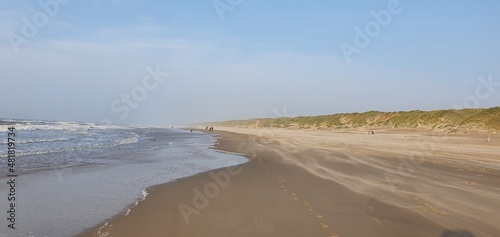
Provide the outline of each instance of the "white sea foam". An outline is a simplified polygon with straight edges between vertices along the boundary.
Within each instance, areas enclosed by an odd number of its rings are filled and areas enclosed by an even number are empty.
[[[62,138],[46,139],[34,139],[22,140],[18,140],[17,139],[16,144],[21,144],[38,143],[48,142],[65,141],[70,140],[70,138],[66,137],[60,137]],[[7,141],[2,141],[1,143],[5,144],[9,143]]]
[[[126,213],[125,211],[124,215],[127,216],[130,214],[131,209],[129,208],[127,208]]]
[[[145,190],[144,189],[141,193],[141,201],[145,200],[149,193]]]
[[[28,152],[18,151],[16,154],[17,157],[27,156],[40,155],[50,154],[57,153],[75,151],[79,151],[88,149],[103,148],[107,148],[122,145],[130,144],[139,142],[139,139],[136,137],[132,137],[130,138],[126,138],[120,139],[110,144],[93,144],[85,146],[74,147],[57,149],[53,148],[50,148],[53,150],[47,150]],[[8,156],[8,154],[0,154],[0,158],[4,158]]]
[[[16,120],[9,120],[6,122],[11,122],[11,124],[5,125],[0,125],[0,130],[8,130],[8,128],[13,127],[17,130],[59,130],[74,131],[83,130],[100,129],[104,130],[109,129],[126,129],[137,128],[133,126],[124,125],[102,124],[86,123],[64,122],[56,122],[36,121],[32,121],[28,122]]]
[[[90,130],[66,131],[26,130],[18,136],[24,135],[26,140],[69,138],[68,140],[34,143],[28,143],[18,148],[17,152],[26,156],[18,160],[19,165],[24,165],[23,170],[30,171],[22,175],[23,185],[18,188],[25,198],[23,209],[33,214],[23,217],[19,224],[23,226],[23,237],[32,232],[37,236],[73,236],[84,227],[93,226],[114,216],[118,213],[129,215],[134,206],[148,198],[147,188],[199,173],[247,161],[244,157],[208,150],[213,141],[209,135],[200,134],[185,136],[184,131],[174,131],[170,129],[145,129]],[[107,236],[110,225],[106,223],[99,230],[99,236]],[[89,147],[102,147],[113,146],[117,148],[91,150],[85,151]],[[55,209],[59,210],[49,219],[44,218],[45,214]],[[6,206],[6,200],[0,199],[0,206]],[[6,187],[0,187],[0,193],[7,192]],[[60,223],[58,227],[52,226],[55,222]],[[0,225],[7,220],[0,220]],[[35,154],[50,154],[44,156]],[[8,182],[3,178],[1,182]]]
[[[107,232],[102,232],[102,229],[106,227],[108,224],[108,222],[105,222],[105,224],[99,228],[98,233],[97,233],[99,237],[105,237],[109,235],[109,233]]]
[[[8,128],[15,127],[16,136],[15,146],[16,144],[16,156],[22,156],[39,155],[73,151],[78,151],[95,148],[102,148],[135,143],[139,141],[137,134],[132,132],[127,133],[129,126],[108,125],[104,124],[63,122],[31,121],[30,122],[22,121],[11,122],[14,120],[0,120],[0,130],[8,131]],[[5,154],[0,154],[0,159],[8,156]],[[2,140],[0,144],[6,144],[7,140]],[[40,145],[30,145],[35,143]],[[5,124],[6,122],[12,124]]]

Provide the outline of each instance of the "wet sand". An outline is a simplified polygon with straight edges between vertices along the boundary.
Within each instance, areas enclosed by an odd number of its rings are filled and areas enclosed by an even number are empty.
[[[475,236],[494,236],[500,232],[500,153],[500,136],[494,135],[488,144],[484,134],[472,134],[454,135],[433,133],[428,131],[405,131],[375,130],[375,135],[369,135],[363,130],[337,131],[319,130],[263,129],[222,128],[227,132],[216,131],[221,137],[216,148],[225,151],[243,153],[251,160],[247,163],[229,168],[223,168],[150,188],[147,199],[139,203],[128,215],[120,214],[107,221],[107,226],[99,225],[78,236],[351,236],[442,236],[448,230],[467,230]]]

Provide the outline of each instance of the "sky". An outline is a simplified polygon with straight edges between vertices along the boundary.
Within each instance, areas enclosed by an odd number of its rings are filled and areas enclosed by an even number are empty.
[[[477,1],[345,0],[328,1],[228,0],[172,0],[168,1],[138,0],[55,0],[21,1],[0,1],[0,75],[1,85],[0,118],[8,118],[169,126],[201,122],[266,117],[317,115],[350,112],[450,109],[500,106],[500,1],[492,0]]]

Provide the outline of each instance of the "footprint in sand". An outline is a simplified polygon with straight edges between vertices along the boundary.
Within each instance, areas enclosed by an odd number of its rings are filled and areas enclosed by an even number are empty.
[[[309,203],[308,202],[304,200],[303,203],[305,205],[309,205]]]
[[[311,212],[315,210],[311,208],[307,208],[307,210]]]
[[[339,237],[339,235],[333,232],[331,232],[329,237]]]
[[[324,228],[328,228],[328,225],[322,222],[318,224],[320,225],[320,226]]]
[[[316,216],[316,218],[320,218],[318,219],[323,218],[323,216],[317,213]]]
[[[291,198],[294,199],[296,201],[300,200],[296,197]]]

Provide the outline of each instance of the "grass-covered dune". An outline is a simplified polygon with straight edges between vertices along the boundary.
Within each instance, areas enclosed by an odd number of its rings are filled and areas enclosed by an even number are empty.
[[[494,108],[480,109],[444,110],[426,111],[422,111],[418,110],[410,111],[386,112],[372,111],[360,113],[342,113],[329,115],[311,116],[303,116],[291,118],[286,117],[274,118],[257,118],[245,120],[237,120],[207,123],[203,125],[212,126],[237,127],[269,127],[292,128],[329,128],[338,129],[361,128],[378,128],[407,129],[416,128],[431,129],[445,132],[472,131],[500,132],[500,107],[492,107]]]

